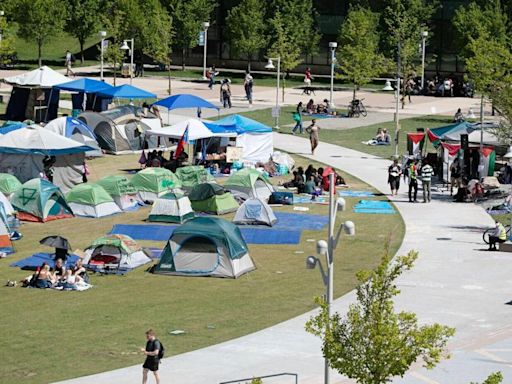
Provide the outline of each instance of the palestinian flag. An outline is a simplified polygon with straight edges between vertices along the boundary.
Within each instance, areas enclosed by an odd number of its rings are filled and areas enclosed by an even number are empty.
[[[483,160],[482,163],[484,167],[483,171],[482,171],[481,175],[489,176],[493,176],[494,174],[496,153],[492,147],[484,147],[481,151],[479,150],[481,156],[483,156]]]
[[[409,154],[410,155],[414,155],[421,154],[424,145],[425,139],[425,133],[420,132],[422,133],[407,133],[407,147]]]
[[[444,150],[444,159],[445,163],[451,164],[451,163],[458,154],[461,148],[461,144],[453,144],[441,143],[442,146]]]
[[[427,131],[428,137],[430,141],[436,149],[440,146],[441,142],[441,141],[440,137],[433,133],[432,130],[428,129]]]

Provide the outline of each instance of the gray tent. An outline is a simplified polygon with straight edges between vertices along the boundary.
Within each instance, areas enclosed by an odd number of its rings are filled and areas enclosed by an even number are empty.
[[[264,225],[273,226],[277,221],[277,219],[269,205],[259,198],[250,198],[243,203],[238,209],[232,222],[236,224],[255,225]]]

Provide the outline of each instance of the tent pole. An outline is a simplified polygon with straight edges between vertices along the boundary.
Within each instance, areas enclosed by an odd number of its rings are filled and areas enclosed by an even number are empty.
[[[48,118],[48,114],[51,101],[52,98],[53,88],[52,86],[50,93],[50,96],[46,106],[46,110],[44,122],[46,122]],[[57,115],[58,113],[58,105],[57,107]],[[36,117],[38,116],[33,116]]]

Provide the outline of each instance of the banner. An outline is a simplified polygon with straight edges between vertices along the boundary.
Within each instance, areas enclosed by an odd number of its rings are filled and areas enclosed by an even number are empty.
[[[488,176],[492,176],[494,175],[495,165],[495,160],[496,154],[493,148],[491,147],[484,147],[481,151],[479,150],[480,154],[483,158],[482,160],[483,169],[481,175]]]
[[[407,133],[407,148],[410,156],[411,155],[420,155],[422,151],[424,145],[425,133],[421,132],[417,133]]]

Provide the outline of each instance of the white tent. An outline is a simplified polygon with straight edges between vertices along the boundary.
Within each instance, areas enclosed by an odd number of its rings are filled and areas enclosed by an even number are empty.
[[[87,156],[101,156],[102,154],[92,130],[81,120],[71,117],[62,116],[55,119],[46,124],[44,128],[63,136],[84,144],[94,149],[86,153]]]
[[[153,129],[146,132],[146,134],[172,138],[179,139],[182,137],[186,129],[188,128],[188,140],[195,140],[213,137],[217,137],[221,136],[232,137],[236,136],[236,133],[218,134],[212,132],[202,121],[195,119],[188,119],[190,120],[183,121],[167,127],[163,127],[160,129]]]
[[[69,82],[69,79],[65,76],[46,66],[41,67],[36,69],[19,75],[3,78],[4,82],[13,85],[23,86],[30,87],[30,86],[37,87],[50,88],[56,85],[64,83]]]
[[[0,204],[2,204],[6,214],[9,216],[14,215],[15,211],[12,205],[5,195],[1,193],[0,194]]]
[[[233,223],[237,224],[252,225],[265,225],[272,226],[278,221],[270,206],[266,202],[259,198],[250,198],[243,203],[239,208],[236,213],[233,219]]]
[[[182,223],[194,217],[194,212],[191,206],[191,203],[188,197],[180,193],[175,193],[171,192],[157,198],[153,204],[152,208],[147,221],[156,222],[161,222]]]

